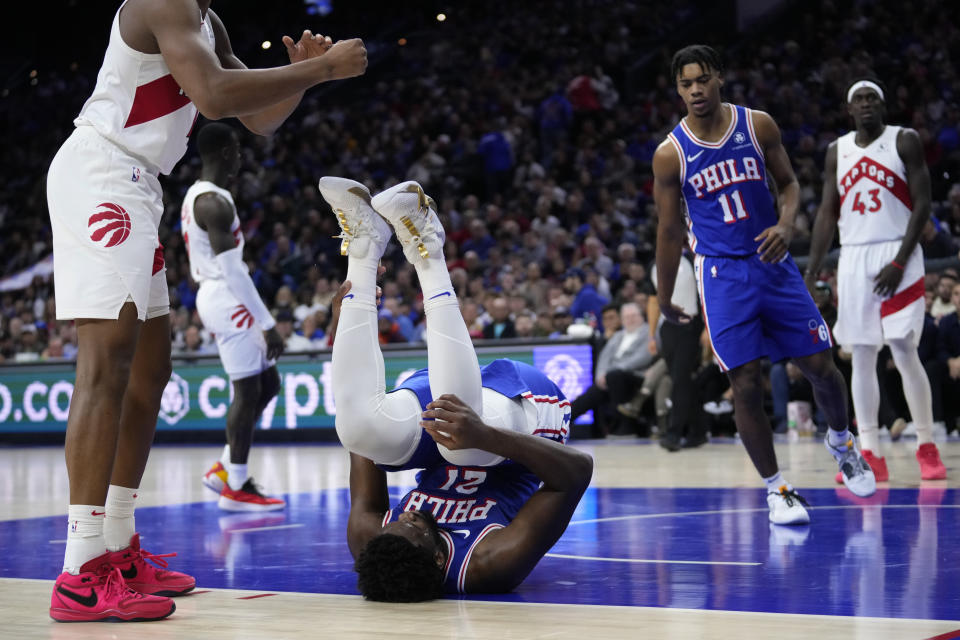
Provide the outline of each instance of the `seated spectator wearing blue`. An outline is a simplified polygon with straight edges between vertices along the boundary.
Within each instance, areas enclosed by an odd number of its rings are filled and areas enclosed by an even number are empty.
[[[586,317],[595,319],[598,330],[602,331],[602,309],[611,301],[597,292],[597,284],[598,276],[594,270],[588,269],[571,268],[565,273],[564,290],[575,297],[570,309],[571,314],[576,320]]]
[[[623,328],[612,337],[601,350],[595,373],[595,383],[572,402],[571,420],[575,420],[589,410],[594,410],[595,423],[602,428],[605,413],[617,413],[609,410],[620,404],[628,403],[643,383],[644,373],[658,357],[646,347],[649,331],[639,306],[634,303],[626,303],[620,309],[620,317]],[[638,424],[626,417],[618,416],[615,423],[607,432],[617,435],[637,435]],[[599,430],[593,430],[598,435]]]
[[[510,317],[510,311],[508,303],[505,297],[499,296],[493,300],[490,306],[489,312],[492,319],[490,323],[485,326],[483,330],[483,339],[497,339],[516,338],[516,327]]]

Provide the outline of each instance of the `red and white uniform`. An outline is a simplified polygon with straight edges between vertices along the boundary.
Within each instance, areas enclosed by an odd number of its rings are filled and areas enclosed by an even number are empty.
[[[230,288],[210,243],[208,233],[197,224],[194,214],[194,204],[197,197],[203,194],[212,192],[221,196],[229,202],[233,210],[231,229],[238,249],[242,252],[244,241],[239,219],[231,193],[208,181],[201,180],[193,184],[186,193],[181,208],[181,229],[187,249],[191,275],[200,285],[196,300],[197,310],[204,325],[215,336],[221,361],[228,376],[235,380],[256,375],[275,364],[275,360],[268,360],[266,356],[266,344],[263,334],[264,327],[259,326],[252,314]]]
[[[140,319],[160,316],[169,312],[169,297],[157,231],[163,211],[162,192],[157,175],[169,173],[185,152],[197,110],[177,85],[161,55],[137,52],[123,41],[120,31],[121,6],[114,18],[109,41],[95,89],[74,122],[77,127],[60,149],[50,166],[47,189],[54,248],[54,271],[58,318],[116,318],[124,302],[134,301]],[[208,17],[200,27],[212,50],[216,39]]]
[[[918,345],[922,331],[924,315],[924,270],[922,250],[919,245],[905,264],[903,277],[897,292],[889,298],[882,298],[873,292],[877,274],[896,257],[907,229],[912,207],[905,166],[897,150],[897,138],[901,128],[887,125],[880,136],[864,149],[856,145],[854,131],[839,138],[837,146],[837,186],[840,199],[840,215],[838,223],[842,248],[838,268],[838,318],[834,332],[841,345],[880,345],[891,339],[901,339],[911,336]]]

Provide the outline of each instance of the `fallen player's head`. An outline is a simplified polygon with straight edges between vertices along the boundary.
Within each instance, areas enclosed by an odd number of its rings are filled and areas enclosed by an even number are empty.
[[[444,569],[448,551],[440,536],[437,524],[431,512],[411,511],[400,515],[397,521],[386,524],[381,534],[371,539],[357,557],[354,568],[358,575],[358,588],[365,599],[389,602],[415,602],[439,598],[443,593]]]

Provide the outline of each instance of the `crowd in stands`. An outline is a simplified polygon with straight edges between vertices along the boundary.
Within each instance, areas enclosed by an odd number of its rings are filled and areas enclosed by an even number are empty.
[[[366,183],[374,193],[404,179],[418,180],[437,203],[447,234],[446,255],[471,335],[476,339],[608,337],[615,310],[634,302],[643,315],[653,288],[649,278],[656,228],[650,163],[655,149],[685,111],[667,71],[670,53],[698,34],[694,2],[643,4],[605,0],[570,4],[570,11],[556,11],[555,3],[539,0],[527,3],[492,3],[510,11],[509,20],[483,2],[457,8],[457,18],[425,29],[404,41],[369,42],[372,66],[365,79],[310,93],[282,130],[269,139],[242,133],[244,165],[233,189],[246,239],[246,258],[257,287],[273,311],[290,352],[326,347],[330,302],[344,271],[336,222],[315,186],[322,175],[339,175]],[[960,58],[960,25],[949,19],[950,3],[818,2],[794,4],[771,21],[719,38],[701,27],[699,38],[717,46],[726,58],[725,99],[770,112],[778,122],[802,189],[792,253],[805,256],[820,197],[824,154],[828,144],[850,127],[843,93],[853,78],[874,73],[887,85],[887,122],[909,125],[920,133],[933,180],[934,217],[921,239],[926,258],[956,259],[960,245],[960,76],[954,62]],[[0,279],[37,263],[51,251],[44,182],[45,169],[94,83],[96,67],[52,70],[39,82],[3,91],[0,118],[7,144],[0,163],[4,178],[0,193]],[[191,280],[179,223],[180,200],[200,171],[194,151],[163,180],[165,213],[160,231],[170,287],[174,349],[178,355],[215,353],[215,346],[195,311],[197,284]],[[72,358],[76,352],[76,327],[55,319],[53,282],[38,276],[28,288],[0,293],[0,361]],[[379,322],[381,343],[421,341],[424,315],[415,273],[394,244],[388,252]],[[960,385],[960,332],[953,299],[957,273],[928,274],[932,307],[929,370],[948,385]],[[831,271],[821,273],[825,306],[836,289]],[[234,42],[239,52],[255,43]]]

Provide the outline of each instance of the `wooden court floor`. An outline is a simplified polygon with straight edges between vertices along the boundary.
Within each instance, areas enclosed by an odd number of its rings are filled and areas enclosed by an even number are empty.
[[[778,453],[784,474],[812,503],[810,527],[782,529],[768,525],[763,490],[739,443],[725,442],[672,454],[639,439],[573,443],[596,456],[594,482],[562,539],[516,592],[504,596],[443,600],[411,606],[366,602],[357,595],[345,543],[347,456],[338,446],[265,446],[254,448],[250,469],[267,491],[285,495],[290,505],[282,514],[237,517],[217,510],[216,496],[201,486],[199,477],[220,453],[212,446],[159,446],[154,449],[141,492],[137,523],[147,549],[155,553],[178,552],[172,567],[193,572],[198,578],[197,594],[177,599],[178,611],[166,621],[134,624],[58,624],[47,618],[50,590],[62,559],[68,485],[61,447],[0,447],[0,638],[381,638],[795,638],[895,639],[960,638],[960,441],[938,443],[951,477],[946,481],[921,483],[911,441],[883,444],[892,476],[871,500],[860,500],[833,484],[834,464],[819,442],[779,443]],[[413,473],[391,475],[394,498],[413,483]]]

